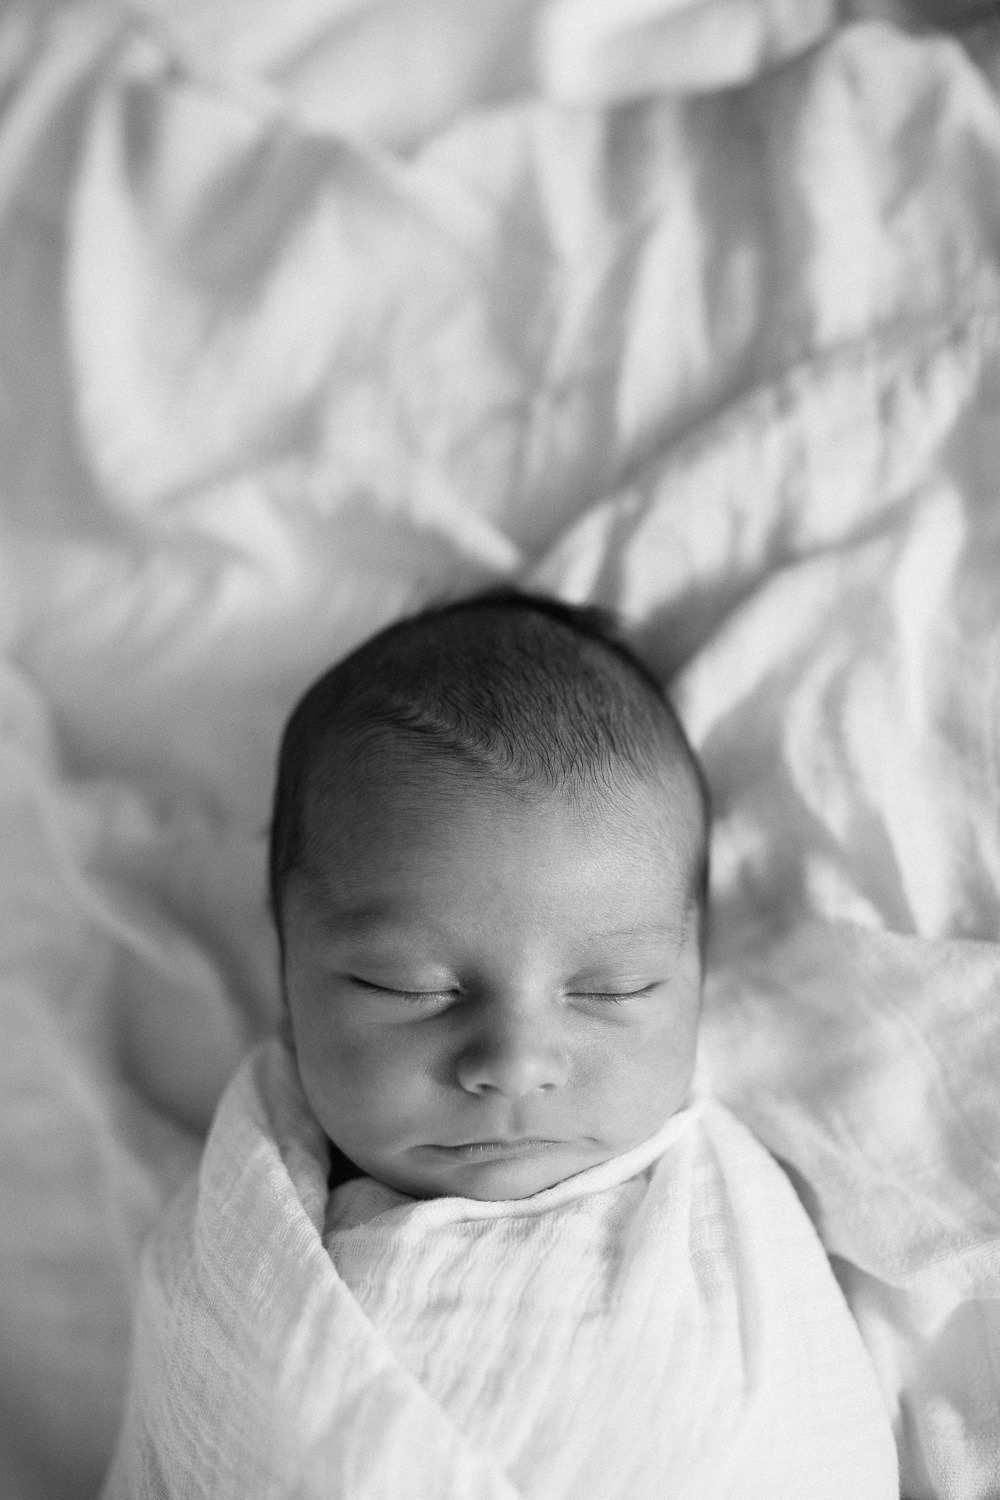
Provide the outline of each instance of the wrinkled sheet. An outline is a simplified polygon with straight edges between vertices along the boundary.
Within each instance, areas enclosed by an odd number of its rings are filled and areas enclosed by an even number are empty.
[[[329,1194],[329,1145],[301,1090],[295,1056],[275,1037],[256,1050],[225,1093],[211,1130],[196,1183],[180,1196],[150,1242],[138,1301],[135,1369],[123,1428],[102,1500],[379,1500],[400,1494],[412,1500],[662,1500],[665,1475],[675,1500],[844,1500],[898,1500],[895,1440],[870,1361],[813,1227],[781,1169],[746,1129],[710,1097],[696,1099],[632,1149],[522,1200],[483,1201],[457,1196],[419,1201],[363,1177]]]
[[[821,1230],[866,1334],[898,1429],[905,1495],[975,1500],[998,1489],[1000,1167],[997,726],[1000,406],[1000,69],[989,23],[958,40],[777,0],[622,6],[492,0],[476,12],[445,0],[39,4],[0,13],[0,1007],[0,1490],[14,1500],[95,1494],[120,1416],[138,1253],[161,1207],[192,1167],[223,1083],[275,1014],[275,958],[263,900],[263,856],[274,748],[285,713],[316,670],[405,608],[502,578],[619,608],[676,694],[713,786],[714,913],[704,1051],[719,1092],[787,1165]]]

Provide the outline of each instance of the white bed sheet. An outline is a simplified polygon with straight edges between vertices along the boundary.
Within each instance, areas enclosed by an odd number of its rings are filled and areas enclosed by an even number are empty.
[[[263,902],[263,847],[275,742],[285,713],[315,670],[406,607],[503,577],[622,609],[656,668],[671,679],[714,788],[714,921],[705,1055],[720,1090],[794,1173],[855,1303],[897,1421],[910,1500],[975,1500],[999,1488],[1000,1240],[997,696],[1000,545],[1000,125],[989,23],[957,40],[837,17],[831,4],[485,4],[477,14],[443,0],[235,5],[9,4],[0,17],[0,799],[0,1006],[0,1491],[18,1500],[95,1492],[121,1403],[136,1260],[150,1222],[192,1164],[223,1080],[275,1012],[273,949]]]

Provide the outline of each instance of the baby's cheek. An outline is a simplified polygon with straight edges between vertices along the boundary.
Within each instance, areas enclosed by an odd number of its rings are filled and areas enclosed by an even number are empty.
[[[393,1035],[367,1031],[357,1034],[347,1027],[330,1040],[327,1054],[329,1086],[337,1091],[336,1107],[339,1114],[374,1124],[380,1120],[388,1122],[406,1113],[408,1106],[421,1093],[424,1067],[418,1050],[400,1046]]]
[[[362,1088],[363,1049],[340,1029],[334,1026],[328,1010],[301,1003],[293,1006],[294,1036],[300,1077],[307,1097],[314,1111],[329,1132],[328,1116],[342,1112],[352,1103],[354,1095]]]
[[[669,1026],[654,1029],[654,1034],[635,1039],[627,1061],[623,1059],[613,1086],[623,1117],[638,1127],[655,1129],[684,1103],[695,1064],[695,1035],[687,1025],[677,1027]]]

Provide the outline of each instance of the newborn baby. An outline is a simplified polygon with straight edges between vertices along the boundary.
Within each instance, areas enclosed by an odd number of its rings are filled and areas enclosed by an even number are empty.
[[[502,593],[438,609],[390,627],[319,679],[292,715],[281,747],[269,871],[286,1007],[282,1038],[258,1051],[231,1086],[214,1125],[197,1187],[181,1198],[148,1255],[130,1406],[106,1495],[371,1497],[731,1500],[885,1500],[898,1494],[892,1435],[867,1357],[813,1228],[778,1166],[734,1118],[694,1087],[707,887],[708,800],[696,760],[661,688],[600,613]]]
[[[591,617],[514,599],[434,614],[381,635],[322,679],[297,709],[284,737],[273,831],[271,886],[296,1053],[305,1094],[332,1142],[362,1173],[413,1197],[524,1198],[622,1153],[657,1131],[686,1099],[694,1067],[700,988],[708,813],[701,776],[674,716],[653,680],[617,646],[602,639]]]

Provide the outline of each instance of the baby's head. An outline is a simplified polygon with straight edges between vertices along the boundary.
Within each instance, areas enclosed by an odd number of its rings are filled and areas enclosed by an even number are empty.
[[[304,1092],[330,1139],[360,1170],[410,1195],[494,1199],[525,1197],[630,1148],[657,1130],[687,1097],[696,1049],[707,860],[707,798],[699,769],[665,694],[600,613],[506,592],[484,595],[392,625],[335,666],[306,693],[288,722],[281,749],[271,840],[271,901],[279,932],[284,990]]]

